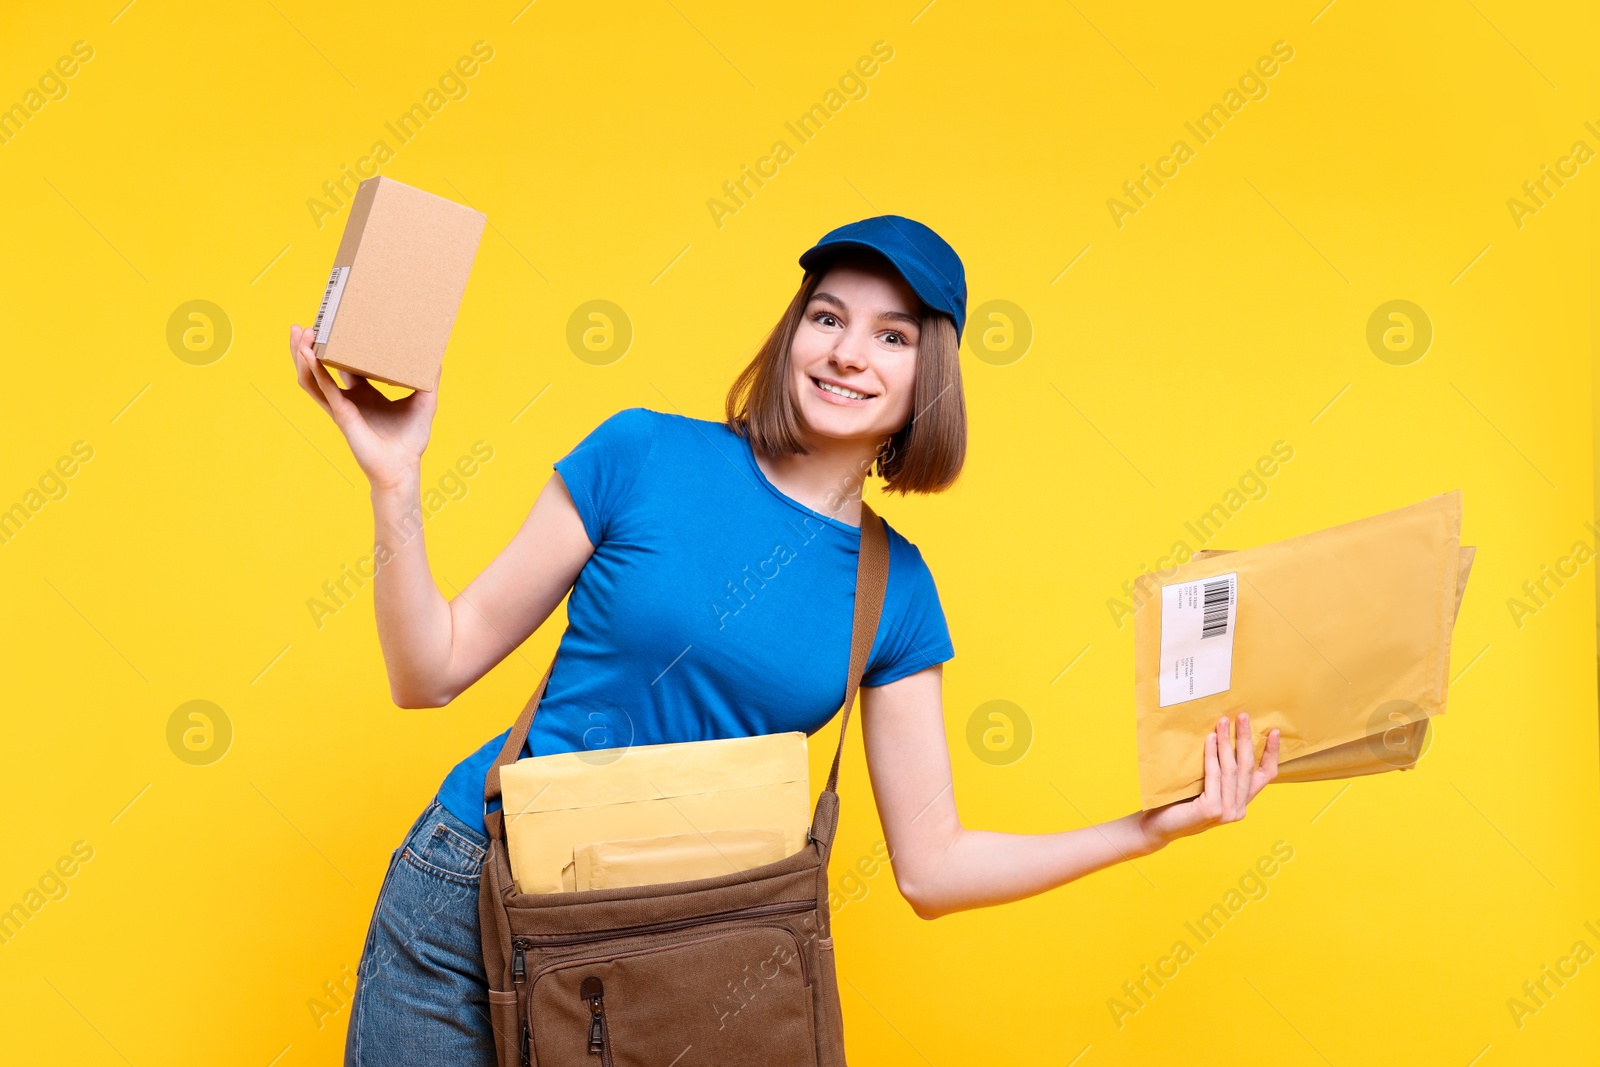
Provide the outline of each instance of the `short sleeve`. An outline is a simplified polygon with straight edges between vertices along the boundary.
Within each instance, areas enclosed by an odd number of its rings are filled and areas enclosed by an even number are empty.
[[[560,474],[577,509],[591,544],[598,546],[606,537],[619,511],[625,504],[649,458],[659,422],[659,414],[641,407],[619,411],[602,422],[565,456],[554,463],[554,469]]]
[[[890,547],[890,580],[885,595],[883,615],[861,684],[865,686],[886,685],[954,657],[954,649],[934,579],[917,548],[891,529],[889,533]]]

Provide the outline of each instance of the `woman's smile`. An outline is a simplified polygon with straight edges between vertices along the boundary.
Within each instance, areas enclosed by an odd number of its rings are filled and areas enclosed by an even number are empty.
[[[827,379],[809,375],[815,391],[829,402],[846,406],[861,406],[874,398],[876,394],[848,386],[833,379]]]

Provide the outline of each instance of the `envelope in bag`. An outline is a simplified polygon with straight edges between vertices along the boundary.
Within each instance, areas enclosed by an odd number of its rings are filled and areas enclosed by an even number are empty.
[[[690,880],[750,869],[793,855],[806,845],[812,816],[806,738],[800,731],[775,734],[551,754],[522,759],[501,768],[509,860],[518,891],[524,894],[586,890]]]
[[[1404,766],[1404,751],[1385,754],[1397,740],[1420,747],[1426,718],[1445,711],[1452,629],[1467,560],[1460,547],[1461,491],[1455,490],[1407,507],[1268,545],[1193,558],[1163,580],[1146,582],[1135,606],[1135,688],[1141,795],[1145,809],[1196,796],[1203,786],[1203,739],[1222,716],[1250,712],[1257,759],[1272,728],[1280,730],[1280,767],[1303,766],[1309,780]]]

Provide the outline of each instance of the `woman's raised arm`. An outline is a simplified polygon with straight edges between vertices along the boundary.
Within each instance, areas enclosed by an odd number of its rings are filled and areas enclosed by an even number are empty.
[[[434,582],[428,564],[422,526],[420,463],[437,406],[437,392],[418,391],[392,402],[362,377],[346,374],[349,385],[342,388],[314,356],[312,330],[291,327],[291,345],[301,386],[338,425],[371,487],[377,569],[374,586],[377,627],[394,702],[404,708],[438,707],[447,704],[512,651],[545,621],[572,585],[593,549],[560,474],[552,474],[511,542],[454,598],[447,602]]]
[[[935,666],[880,687],[861,687],[863,736],[871,781],[898,888],[919,916],[928,920],[953,912],[1027,898],[1119,862],[1149,854],[1177,838],[1244,817],[1246,803],[1277,775],[1278,731],[1270,732],[1260,766],[1255,765],[1247,715],[1241,715],[1236,739],[1230,740],[1226,718],[1206,737],[1204,792],[1194,798],[1088,827],[1055,833],[1015,834],[963,828],[956,807],[942,711],[942,668]]]

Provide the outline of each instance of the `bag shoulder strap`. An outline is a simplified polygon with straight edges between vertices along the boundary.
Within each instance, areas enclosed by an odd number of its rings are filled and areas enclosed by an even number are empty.
[[[861,507],[861,533],[852,628],[852,647],[846,691],[842,707],[840,734],[825,791],[831,793],[835,792],[845,738],[851,711],[879,624],[889,569],[887,534],[882,519],[863,501]]]
[[[879,624],[889,568],[887,533],[882,519],[863,501],[861,507],[861,535],[853,612],[851,653],[838,743],[824,793],[834,794],[851,710]],[[487,811],[488,802],[502,797],[501,768],[515,761],[524,744],[555,665],[555,657],[510,731],[502,748],[486,774],[484,792],[485,820],[492,837],[503,836],[503,817],[500,811]]]

